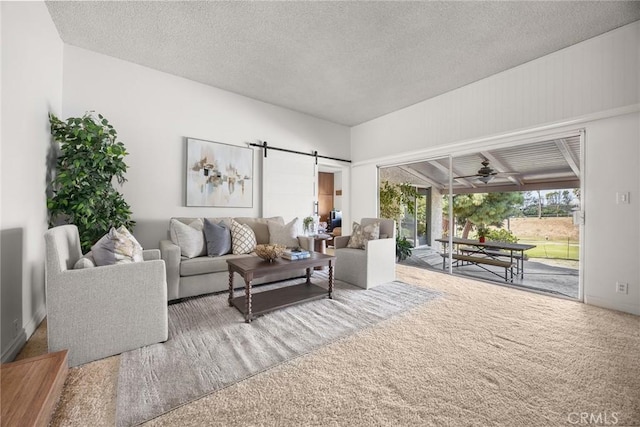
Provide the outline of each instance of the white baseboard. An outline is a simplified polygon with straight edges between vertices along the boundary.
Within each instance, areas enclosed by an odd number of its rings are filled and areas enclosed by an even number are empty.
[[[0,358],[0,363],[5,363],[13,361],[20,351],[25,346],[26,342],[33,334],[46,315],[46,305],[41,305],[32,318],[25,327],[21,329],[17,336],[13,339],[7,349],[2,354]]]
[[[613,310],[620,311],[636,315],[640,315],[640,306],[635,304],[615,303],[605,299],[593,296],[587,295],[585,297],[585,303],[596,306]]]
[[[27,337],[24,329],[21,329],[19,334],[13,339],[7,349],[2,353],[1,358],[1,363],[5,363],[13,361],[19,352],[23,347],[26,343]]]
[[[35,331],[45,317],[46,315],[46,307],[43,303],[36,311],[36,312],[30,321],[25,325],[24,330],[27,337],[31,337],[31,336]]]

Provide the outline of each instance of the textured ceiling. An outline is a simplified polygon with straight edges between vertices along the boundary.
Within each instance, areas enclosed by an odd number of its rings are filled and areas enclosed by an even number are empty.
[[[52,18],[64,42],[335,122],[352,126],[449,91],[640,19],[640,2],[605,2],[572,1],[554,2],[143,2],[46,2]]]

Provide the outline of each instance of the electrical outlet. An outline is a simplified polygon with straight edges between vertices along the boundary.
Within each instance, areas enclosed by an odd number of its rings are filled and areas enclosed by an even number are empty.
[[[628,284],[623,282],[616,282],[616,292],[619,293],[627,294],[628,288]]]
[[[18,324],[18,319],[14,319],[13,322],[13,338],[15,338],[18,334],[19,325]]]
[[[630,204],[630,192],[617,192],[616,195],[616,203],[619,204]]]

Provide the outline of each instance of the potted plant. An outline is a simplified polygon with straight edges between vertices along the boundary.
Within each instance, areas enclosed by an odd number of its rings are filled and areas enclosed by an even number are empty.
[[[484,243],[489,232],[488,228],[483,224],[479,224],[477,227],[477,233],[478,239],[480,243]]]
[[[398,260],[402,261],[412,254],[412,244],[404,236],[400,238],[402,227],[402,221],[405,211],[411,214],[415,214],[415,201],[418,194],[415,186],[408,183],[403,183],[399,184],[386,181],[382,181],[379,190],[380,210],[380,214],[381,218],[394,219],[396,222],[396,252]]]
[[[306,235],[310,235],[314,234],[314,229],[313,231],[315,221],[314,217],[310,216],[303,218],[303,228],[304,232]]]
[[[412,252],[412,244],[404,237],[396,236],[396,255],[397,261],[402,261],[411,256]]]
[[[90,250],[91,246],[112,228],[123,225],[131,230],[135,223],[131,218],[130,206],[126,203],[122,195],[113,187],[113,177],[121,186],[126,180],[124,176],[127,166],[123,159],[128,154],[123,143],[117,140],[117,132],[102,115],[94,116],[90,111],[83,116],[61,120],[53,114],[49,115],[51,133],[60,146],[60,151],[56,164],[56,174],[52,182],[52,194],[47,201],[50,226],[66,223],[77,225],[83,252]]]

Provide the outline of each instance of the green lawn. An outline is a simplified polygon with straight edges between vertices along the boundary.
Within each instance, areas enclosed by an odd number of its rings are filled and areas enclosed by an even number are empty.
[[[530,240],[520,239],[517,243],[530,244],[535,244],[537,247],[524,252],[530,258],[543,258],[560,259],[579,260],[579,246],[578,242],[572,241],[568,242],[566,241],[536,240]]]

